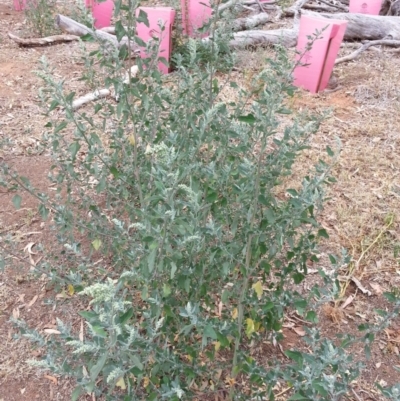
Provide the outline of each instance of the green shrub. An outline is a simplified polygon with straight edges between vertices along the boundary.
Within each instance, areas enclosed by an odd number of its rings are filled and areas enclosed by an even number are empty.
[[[47,358],[30,362],[58,374],[75,377],[78,383],[72,399],[86,392],[112,400],[194,399],[202,394],[212,397],[223,391],[236,400],[273,399],[273,386],[279,381],[286,381],[293,389],[292,399],[335,400],[347,393],[360,368],[344,352],[344,346],[320,339],[317,332],[310,330],[309,337],[313,352],[287,351],[294,363],[286,366],[252,357],[248,342],[279,341],[284,316],[288,309],[295,309],[310,322],[316,322],[316,303],[332,299],[340,292],[337,281],[320,273],[325,285],[302,296],[296,289],[307,275],[307,261],[317,261],[317,243],[328,234],[316,221],[324,199],[323,186],[331,181],[329,163],[322,161],[294,188],[288,186],[296,158],[307,146],[311,135],[316,133],[321,120],[307,115],[293,115],[286,102],[294,91],[291,82],[292,63],[282,48],[277,47],[274,58],[268,60],[249,88],[233,80],[228,72],[222,77],[216,73],[222,59],[232,58],[225,43],[217,43],[224,36],[214,32],[211,56],[205,58],[198,41],[188,41],[184,56],[175,53],[176,72],[165,78],[158,73],[154,57],[143,61],[137,60],[140,74],[124,84],[126,49],[93,53],[105,85],[115,91],[119,101],[103,100],[78,113],[71,108],[75,93],[65,93],[62,82],[55,81],[46,62],[41,73],[46,85],[42,93],[50,120],[44,142],[52,152],[54,164],[49,178],[58,190],[55,198],[35,192],[28,181],[3,168],[3,182],[26,189],[38,197],[43,218],[51,211],[58,239],[69,259],[66,263],[49,261],[36,268],[59,285],[89,301],[90,309],[80,312],[89,329],[83,341],[62,322],[58,321],[59,335],[48,339],[18,321],[23,335],[47,350]],[[131,32],[117,22],[117,35],[131,34],[135,23],[132,12],[127,19],[133,23]],[[64,108],[64,118],[52,112],[59,107]],[[328,148],[328,159],[335,154]],[[341,264],[331,255],[332,263]]]

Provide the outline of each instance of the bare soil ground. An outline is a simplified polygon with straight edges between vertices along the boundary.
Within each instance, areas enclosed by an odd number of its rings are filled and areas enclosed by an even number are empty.
[[[320,327],[324,335],[331,338],[338,332],[356,334],[358,324],[377,321],[376,308],[386,309],[390,307],[382,295],[383,291],[397,289],[400,281],[399,259],[395,257],[394,250],[400,243],[399,219],[397,215],[400,204],[400,123],[399,54],[386,51],[368,51],[357,61],[339,66],[335,71],[339,86],[335,92],[313,95],[300,91],[290,106],[295,110],[310,109],[318,112],[331,108],[332,112],[314,139],[310,150],[301,157],[296,167],[300,175],[325,153],[326,145],[336,148],[336,137],[341,140],[342,154],[333,173],[338,182],[329,189],[330,198],[320,218],[331,239],[321,245],[321,266],[329,270],[326,254],[339,252],[345,247],[353,257],[354,275],[360,282],[359,286],[348,280],[343,295],[343,302],[351,295],[353,300],[344,308],[325,307],[320,313]],[[34,185],[48,194],[51,190],[46,180],[51,163],[47,149],[41,149],[40,140],[47,119],[40,112],[38,97],[40,80],[33,72],[39,68],[39,59],[44,55],[54,68],[56,76],[65,79],[68,89],[82,92],[82,83],[77,80],[84,67],[79,61],[79,45],[75,43],[39,48],[20,48],[7,38],[7,32],[25,28],[24,14],[13,11],[11,0],[0,0],[0,141],[8,139],[13,141],[12,151],[3,152],[0,146],[0,162],[6,162],[31,179]],[[27,359],[37,356],[27,340],[15,341],[16,331],[8,321],[12,315],[24,318],[30,326],[42,329],[54,327],[56,317],[73,324],[77,323],[76,307],[73,300],[62,298],[54,301],[54,293],[47,288],[45,280],[31,277],[27,266],[21,261],[19,269],[7,269],[0,273],[0,401],[45,400],[69,400],[74,384],[68,380],[39,373],[26,364]],[[396,319],[387,330],[379,334],[360,380],[354,384],[354,400],[380,400],[380,396],[374,384],[390,385],[400,381],[395,367],[399,365],[400,319]],[[17,254],[8,256],[16,262],[22,259],[29,261],[26,247],[31,243],[52,243],[52,233],[47,222],[43,223],[37,213],[35,199],[24,196],[20,211],[15,211],[11,201],[13,195],[3,190],[0,194],[0,236],[10,232],[18,245]],[[281,346],[283,351],[300,344],[302,322],[294,315],[287,318],[283,333],[285,338]],[[239,68],[244,80],[252,75],[261,65],[265,51],[239,54]],[[268,346],[255,351],[259,357],[269,358],[273,355],[283,357],[276,348]],[[311,273],[302,288],[305,292],[316,280]],[[355,348],[353,352],[355,359],[364,360],[363,350]],[[278,390],[279,399],[287,399],[284,386]],[[349,272],[343,270],[344,284]],[[30,255],[36,260],[43,255],[38,254]],[[363,294],[362,289],[368,290],[371,295]],[[342,54],[350,51],[344,47]]]

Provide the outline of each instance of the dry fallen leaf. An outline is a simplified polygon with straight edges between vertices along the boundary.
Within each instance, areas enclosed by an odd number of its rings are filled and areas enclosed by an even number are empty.
[[[306,335],[306,332],[301,328],[297,327],[293,327],[293,331],[300,336],[301,336],[301,337]]]
[[[61,334],[61,332],[57,330],[53,329],[44,329],[44,332],[48,334]]]
[[[345,309],[348,305],[352,303],[354,299],[354,296],[352,295],[350,295],[341,306],[342,309]]]
[[[37,301],[38,297],[38,295],[37,295],[35,296],[34,296],[32,300],[27,304],[28,309],[29,308]]]
[[[32,248],[35,244],[35,242],[30,242],[25,246],[24,251],[24,252],[28,253],[30,262],[32,266],[32,267],[36,266],[36,263],[33,258],[32,255],[36,255],[37,253],[32,251]]]
[[[82,343],[84,340],[84,327],[83,320],[81,320],[80,330],[79,335],[79,339]]]
[[[377,362],[375,366],[377,367],[375,368],[380,368],[382,364],[383,363],[379,362],[378,363]]]
[[[58,384],[58,381],[56,377],[48,375],[44,375],[44,379],[45,378],[51,381],[56,385]]]
[[[13,317],[14,319],[18,319],[20,315],[19,310],[18,308],[14,308],[12,312]]]
[[[379,296],[380,294],[381,296],[383,292],[384,292],[381,286],[377,283],[370,283],[371,288],[374,290],[375,294]]]

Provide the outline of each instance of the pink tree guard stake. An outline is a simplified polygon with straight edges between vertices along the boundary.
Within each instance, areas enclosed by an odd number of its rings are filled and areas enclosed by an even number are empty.
[[[382,4],[382,0],[350,0],[349,5],[349,12],[352,13],[358,13],[374,15],[379,15],[381,8]]]
[[[208,32],[202,33],[196,33],[196,30],[202,27],[211,18],[212,14],[212,9],[209,0],[181,0],[182,16],[183,29],[183,33],[191,37],[197,37],[202,38],[208,36]]]
[[[172,8],[166,7],[139,7],[136,12],[137,17],[139,14],[140,10],[146,13],[149,24],[148,28],[143,22],[137,23],[137,34],[143,41],[147,42],[155,37],[159,38],[160,41],[158,57],[164,57],[169,63],[172,47],[172,26],[174,22],[175,12]],[[169,68],[164,63],[160,62],[158,66],[160,71],[166,74],[169,72]],[[141,48],[140,54],[142,58],[148,57],[144,48]],[[165,28],[161,33],[159,21],[162,21]]]
[[[347,26],[347,21],[327,19],[302,15],[301,17],[297,49],[298,53],[296,57],[296,62],[300,61],[302,65],[297,66],[294,71],[294,85],[308,90],[313,93],[324,90],[328,84],[341,43]],[[314,41],[310,50],[305,52],[310,41],[309,36],[315,37],[316,30],[319,33],[318,38]]]
[[[13,3],[15,12],[16,11],[23,11],[25,9],[26,5],[26,0],[14,0]]]
[[[87,7],[92,9],[92,13],[94,20],[94,26],[97,30],[105,27],[109,27],[111,24],[111,19],[113,14],[114,6],[114,0],[107,0],[103,2],[98,2],[94,0],[85,0],[86,7]]]

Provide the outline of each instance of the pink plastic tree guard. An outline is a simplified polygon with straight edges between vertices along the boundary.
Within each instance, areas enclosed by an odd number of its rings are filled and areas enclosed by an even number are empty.
[[[350,0],[349,5],[349,12],[352,13],[358,13],[375,15],[379,15],[381,8],[382,4],[382,0]]]
[[[16,11],[23,11],[25,9],[26,5],[26,0],[14,0],[13,3],[15,12]]]
[[[302,15],[300,22],[299,37],[298,37],[296,61],[302,64],[297,66],[294,71],[294,85],[301,87],[313,93],[324,90],[327,87],[334,65],[347,25],[347,21],[320,18]],[[319,33],[310,50],[306,52],[307,46],[310,42],[309,36],[315,37],[314,35],[317,31]]]
[[[136,12],[137,17],[139,14],[140,10],[146,13],[149,24],[149,28],[142,22],[137,22],[137,34],[143,41],[147,42],[153,38],[157,37],[160,41],[158,57],[164,57],[169,63],[172,47],[172,27],[175,17],[175,10],[169,7],[139,7]],[[160,62],[158,66],[160,71],[165,74],[169,73],[169,68],[164,63]],[[140,55],[143,58],[148,57],[144,48],[141,48]],[[162,32],[159,26],[161,21],[165,27]]]
[[[91,10],[94,21],[94,28],[99,29],[110,26],[114,8],[114,0],[107,0],[102,2],[98,2],[95,0],[85,0],[85,7]]]
[[[191,37],[197,37],[202,38],[208,36],[208,32],[200,33],[196,33],[197,29],[201,28],[211,17],[212,13],[212,9],[209,0],[181,0],[182,13],[183,33]]]

